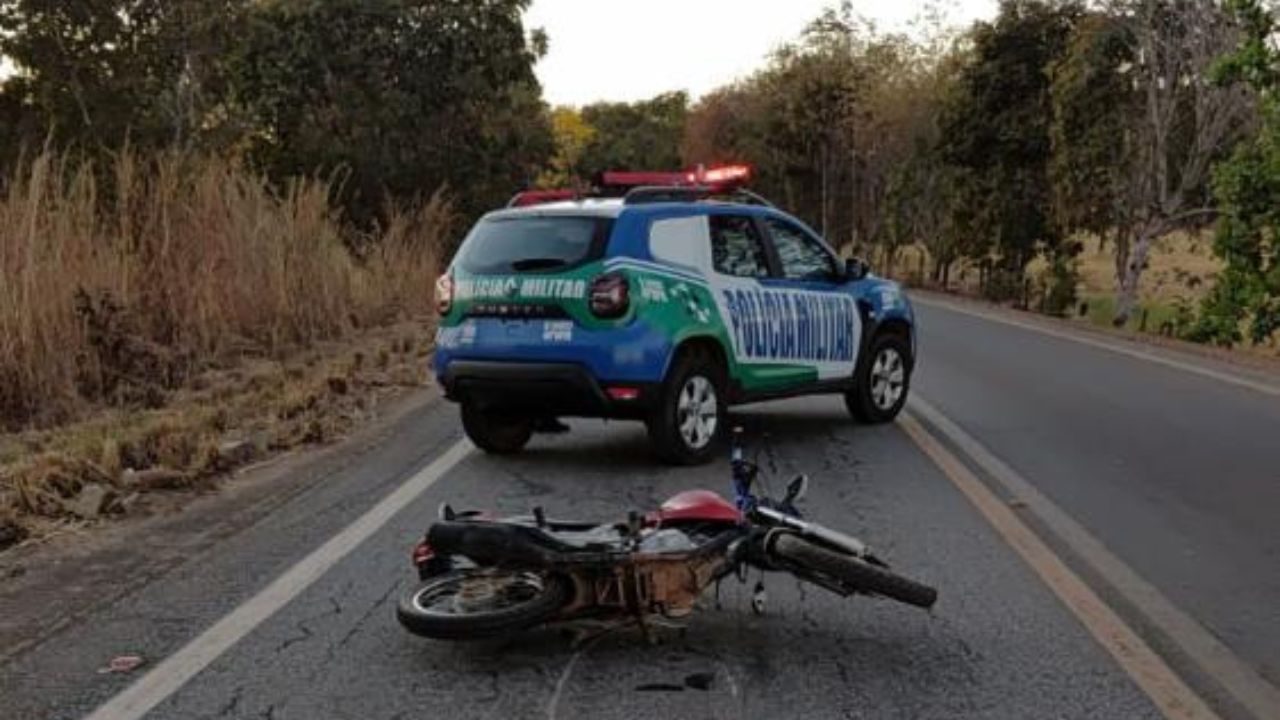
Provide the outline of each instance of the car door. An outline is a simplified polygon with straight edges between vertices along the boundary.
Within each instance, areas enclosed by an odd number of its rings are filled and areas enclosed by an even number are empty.
[[[796,385],[849,379],[853,377],[861,338],[861,320],[849,281],[841,271],[842,263],[826,244],[798,223],[773,215],[763,215],[759,222],[771,250],[774,272],[762,282],[765,292],[775,297],[769,303],[779,308],[777,321],[783,325],[780,342],[786,363],[804,368],[804,373],[797,373]]]
[[[733,379],[741,392],[747,396],[766,394],[790,387],[803,380],[806,369],[789,364],[779,355],[777,309],[773,307],[764,284],[776,275],[777,268],[766,242],[763,228],[754,215],[716,212],[708,216],[711,266],[709,279],[733,354]]]

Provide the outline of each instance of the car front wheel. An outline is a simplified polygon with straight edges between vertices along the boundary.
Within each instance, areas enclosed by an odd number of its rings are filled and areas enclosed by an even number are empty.
[[[875,424],[893,422],[905,405],[909,391],[912,366],[910,351],[907,341],[900,336],[884,334],[876,337],[869,347],[864,361],[859,366],[854,388],[845,394],[846,405],[852,416],[860,422]]]

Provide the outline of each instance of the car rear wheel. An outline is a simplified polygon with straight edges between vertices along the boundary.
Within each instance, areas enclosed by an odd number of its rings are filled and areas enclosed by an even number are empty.
[[[491,454],[506,455],[518,453],[527,445],[533,433],[534,423],[530,417],[505,411],[501,407],[482,406],[472,401],[463,401],[461,409],[462,424],[467,437],[479,448]]]
[[[695,350],[681,355],[673,367],[661,389],[659,400],[647,423],[649,435],[656,452],[666,462],[681,465],[703,464],[713,459],[724,436],[727,423],[724,372],[719,363],[707,353]]]
[[[881,334],[874,338],[858,368],[855,387],[845,394],[846,405],[852,416],[858,421],[871,424],[879,424],[893,422],[905,405],[909,391],[912,366],[909,346],[905,339],[896,334]]]

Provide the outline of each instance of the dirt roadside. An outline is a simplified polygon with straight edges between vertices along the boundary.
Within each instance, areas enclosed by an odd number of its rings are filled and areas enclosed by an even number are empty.
[[[167,511],[182,498],[207,494],[227,474],[301,447],[331,443],[369,421],[383,404],[428,383],[432,332],[430,323],[404,322],[355,333],[349,338],[283,352],[278,358],[251,355],[219,361],[153,407],[133,405],[91,409],[74,421],[46,429],[0,435],[0,551],[60,535],[104,527],[125,518]]]
[[[328,445],[305,447],[238,470],[211,483],[195,496],[187,490],[158,495],[148,515],[125,517],[108,524],[65,531],[0,553],[0,659],[1,666],[55,635],[62,629],[92,616],[95,610],[116,601],[269,516],[277,508],[332,475],[359,463],[383,441],[407,416],[440,401],[441,393],[432,385],[403,393],[379,406],[375,415],[344,439]]]

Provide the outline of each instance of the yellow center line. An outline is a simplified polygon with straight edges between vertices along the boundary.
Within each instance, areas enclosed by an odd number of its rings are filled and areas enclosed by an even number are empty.
[[[899,422],[904,431],[973,505],[992,527],[1017,553],[1114,659],[1166,718],[1173,720],[1211,720],[1219,717],[1163,660],[1137,633],[1133,630],[1025,524],[958,459],[949,451],[911,415],[903,415]]]

